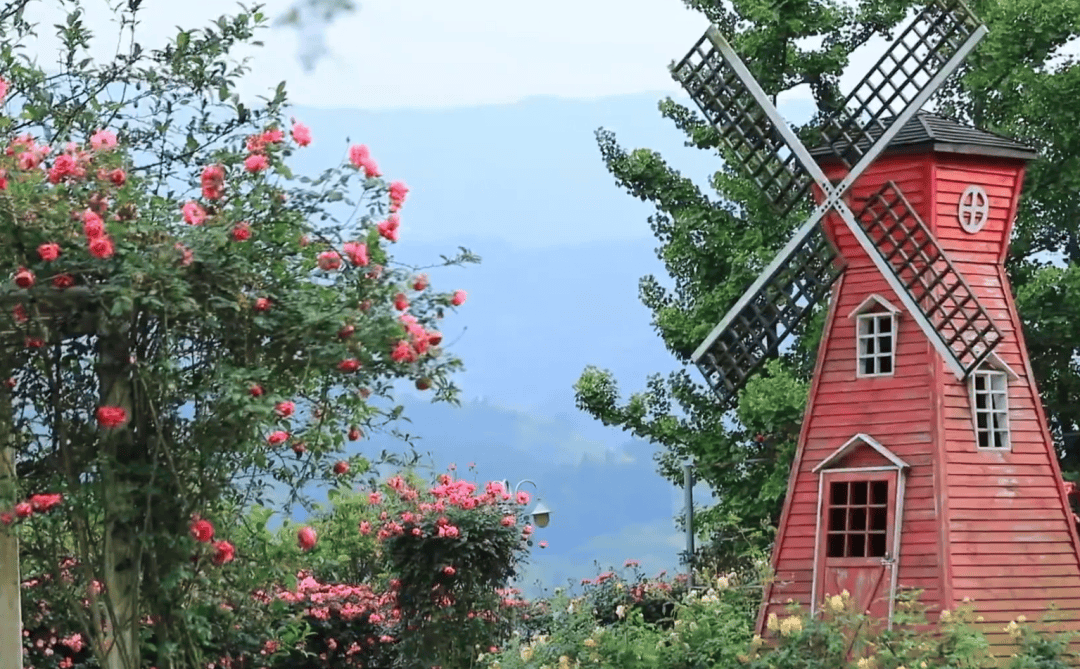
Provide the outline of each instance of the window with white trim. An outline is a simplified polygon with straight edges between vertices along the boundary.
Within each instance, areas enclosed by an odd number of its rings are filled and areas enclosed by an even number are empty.
[[[986,368],[982,368],[973,372],[970,383],[971,401],[977,447],[987,449],[1006,449],[1010,448],[1008,413],[1008,389],[1009,375],[1004,371]]]
[[[857,315],[857,323],[858,351],[857,355],[858,377],[893,375],[895,358],[895,316],[889,312],[873,312]]]

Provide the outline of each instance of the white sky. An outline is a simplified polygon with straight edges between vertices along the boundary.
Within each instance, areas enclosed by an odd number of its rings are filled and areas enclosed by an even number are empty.
[[[402,107],[453,107],[512,102],[534,95],[587,98],[646,92],[678,92],[666,69],[669,62],[683,55],[708,26],[704,16],[686,9],[681,0],[548,0],[538,3],[503,0],[360,0],[358,12],[339,17],[327,30],[328,54],[310,74],[302,69],[298,55],[299,31],[276,27],[262,36],[266,46],[253,52],[255,59],[243,92],[254,95],[286,79],[293,103],[307,106],[379,109]],[[161,45],[178,27],[200,27],[225,12],[231,13],[235,5],[212,0],[145,0],[139,35],[144,46]],[[88,0],[87,26],[102,36],[116,34],[103,0]],[[37,5],[27,15],[40,21],[43,38],[61,18],[50,2]],[[272,18],[289,7],[289,0],[268,0],[265,10]],[[48,40],[33,49],[52,58]]]
[[[273,28],[260,35],[267,46],[251,50],[253,70],[240,89],[245,98],[262,93],[286,79],[293,104],[316,107],[369,109],[462,107],[515,102],[527,97],[544,95],[583,99],[640,93],[682,94],[668,74],[667,64],[685,54],[707,26],[707,20],[677,0],[547,0],[537,3],[506,0],[357,0],[360,10],[337,18],[325,33],[328,52],[312,73],[303,70],[298,53],[305,36],[292,28]],[[144,46],[160,46],[181,27],[202,27],[224,12],[232,13],[236,6],[216,0],[145,0],[138,34]],[[56,49],[51,27],[62,20],[52,0],[33,5],[27,16],[40,21],[45,39],[30,48],[52,59]],[[878,37],[853,54],[851,66],[840,84],[847,91],[885,49],[885,41]],[[115,36],[106,0],[87,0],[87,25],[99,35]],[[291,0],[266,0],[265,12],[273,18],[287,10]],[[808,98],[808,91],[792,91],[781,99]],[[1073,43],[1067,52],[1080,51]]]

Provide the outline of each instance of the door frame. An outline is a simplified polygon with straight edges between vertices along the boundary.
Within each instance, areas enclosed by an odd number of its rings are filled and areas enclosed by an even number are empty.
[[[824,504],[826,497],[826,474],[867,474],[881,480],[880,474],[895,474],[895,484],[892,501],[894,507],[891,549],[881,563],[889,569],[888,604],[888,628],[892,627],[898,580],[898,572],[900,556],[906,476],[909,465],[867,434],[861,433],[855,435],[811,470],[818,475],[818,492],[810,614],[815,616],[819,608],[819,597],[822,593],[824,570],[823,544],[825,539]],[[857,449],[868,447],[877,452],[890,463],[876,466],[855,467],[829,466],[840,465],[844,457]]]

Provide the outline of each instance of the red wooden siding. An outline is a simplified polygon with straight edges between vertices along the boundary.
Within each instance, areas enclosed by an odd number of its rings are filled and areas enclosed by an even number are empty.
[[[954,609],[964,598],[972,599],[996,645],[1010,641],[1000,627],[1020,613],[1039,620],[1053,601],[1069,622],[1057,624],[1059,629],[1080,629],[1080,542],[1060,481],[1060,473],[1026,352],[1019,321],[1002,265],[1023,179],[1022,161],[962,155],[929,154],[884,156],[859,180],[847,197],[853,210],[887,181],[894,181],[932,231],[1004,335],[995,352],[1018,377],[1009,383],[1009,452],[977,450],[967,382],[958,381],[840,219],[831,214],[824,227],[847,261],[847,269],[834,288],[773,556],[776,581],[769,589],[759,617],[759,632],[769,613],[785,614],[789,601],[811,607],[819,504],[819,474],[811,470],[856,434],[864,432],[911,466],[907,469],[898,566],[898,589],[923,589],[922,601],[933,610]],[[856,375],[856,323],[848,315],[873,293],[901,308],[895,342],[894,375],[859,379]],[[989,218],[981,231],[974,235],[962,230],[956,213],[960,195],[969,184],[981,185],[989,197]],[[881,466],[883,457],[864,448],[829,466],[852,467]],[[836,166],[825,168],[831,178],[843,175]]]
[[[1023,166],[1021,162],[942,154],[933,157],[937,191],[932,226],[938,239],[1005,336],[994,352],[1020,377],[1009,383],[1009,426],[1011,449],[1007,452],[980,452],[976,449],[967,385],[943,370],[937,381],[945,407],[940,422],[945,435],[944,454],[949,530],[953,539],[950,550],[954,567],[951,575],[955,600],[969,597],[987,622],[1004,623],[1021,613],[1036,621],[1053,602],[1071,623],[1058,623],[1058,629],[1076,629],[1080,616],[1080,566],[1075,525],[1060,483],[1060,472],[1027,356],[1020,324],[1002,264],[1022,184]],[[956,214],[960,193],[970,184],[980,185],[988,194],[990,209],[986,225],[975,235],[962,231]],[[993,641],[1008,642],[1005,635]]]

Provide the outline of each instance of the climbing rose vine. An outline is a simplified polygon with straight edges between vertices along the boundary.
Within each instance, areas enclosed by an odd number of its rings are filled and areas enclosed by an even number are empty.
[[[57,595],[79,621],[80,649],[111,669],[143,667],[144,659],[160,668],[199,665],[205,613],[190,603],[194,593],[215,587],[212,575],[242,562],[233,537],[241,513],[270,495],[303,501],[304,486],[313,481],[337,482],[350,475],[345,445],[389,431],[402,410],[393,403],[394,382],[407,380],[441,400],[456,397],[451,375],[461,363],[442,348],[442,317],[463,300],[414,279],[420,269],[395,263],[390,250],[408,237],[408,186],[383,178],[371,147],[355,143],[341,165],[328,165],[320,175],[295,177],[288,165],[292,154],[320,140],[306,126],[285,116],[287,95],[282,85],[254,109],[232,92],[243,70],[228,54],[266,22],[258,8],[222,18],[209,30],[184,30],[162,48],[146,48],[126,32],[114,61],[99,64],[87,55],[94,37],[81,22],[82,8],[65,2],[66,21],[58,26],[64,71],[49,75],[19,55],[33,28],[20,12],[0,12],[0,278],[0,380],[0,453],[14,453],[13,466],[0,467],[0,521],[1,541],[17,532],[25,571],[62,579],[56,556],[72,554],[68,568],[93,589]],[[138,2],[119,8],[118,25],[137,26]],[[315,532],[298,536],[300,546],[318,547]],[[448,265],[474,260],[465,250]]]

